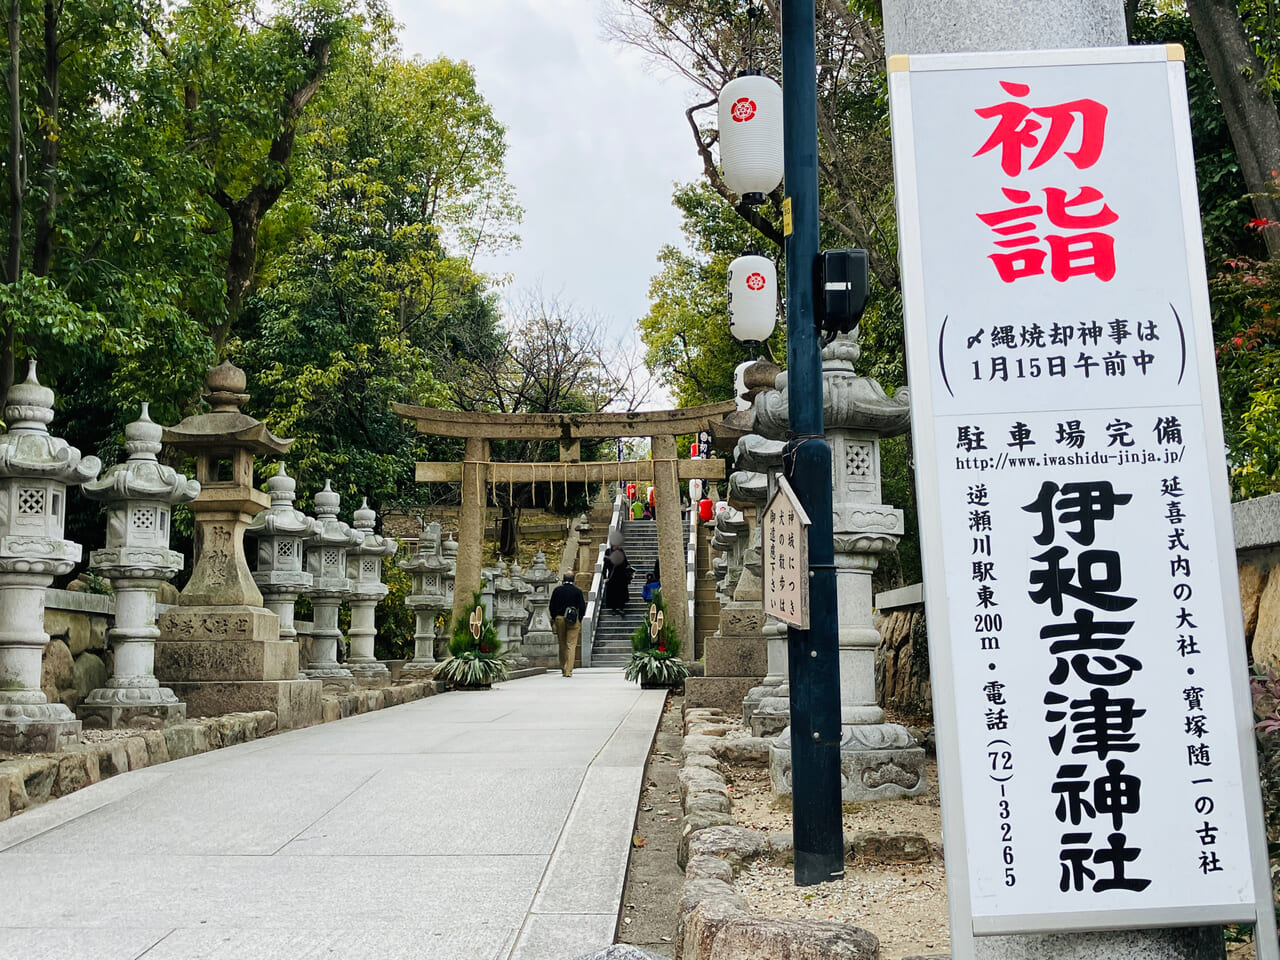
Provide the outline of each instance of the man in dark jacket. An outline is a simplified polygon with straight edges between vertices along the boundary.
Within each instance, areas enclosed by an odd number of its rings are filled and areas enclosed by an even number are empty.
[[[573,574],[565,574],[563,583],[551,593],[549,611],[553,621],[553,628],[558,640],[559,657],[563,677],[571,677],[581,635],[581,622],[586,610],[586,599],[583,593],[573,582]]]

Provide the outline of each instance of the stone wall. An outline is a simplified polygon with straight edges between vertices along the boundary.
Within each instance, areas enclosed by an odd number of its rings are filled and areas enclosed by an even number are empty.
[[[41,687],[50,703],[63,703],[73,710],[92,690],[104,686],[110,673],[111,657],[106,633],[114,621],[114,600],[111,596],[56,589],[47,589],[44,628],[52,640],[43,649]]]
[[[931,684],[926,622],[924,610],[922,584],[915,584],[897,590],[882,592],[876,596],[876,626],[881,635],[881,642],[876,654],[876,685],[880,705],[912,718],[924,718],[932,716]]]
[[[1280,563],[1280,494],[1232,504],[1232,509],[1245,637],[1252,662],[1271,662],[1280,668],[1280,575],[1272,575]]]

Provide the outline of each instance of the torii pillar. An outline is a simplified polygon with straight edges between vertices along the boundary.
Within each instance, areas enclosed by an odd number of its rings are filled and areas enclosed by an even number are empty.
[[[486,487],[490,449],[489,439],[480,437],[466,437],[461,482],[462,490],[454,600],[452,615],[455,621],[470,616],[473,594],[482,588],[482,557],[487,507]],[[468,496],[471,491],[479,491],[479,496]]]
[[[693,651],[693,638],[688,615],[688,598],[685,590],[686,560],[681,513],[681,506],[675,436],[668,434],[651,436],[655,498],[655,515],[658,533],[658,555],[664,587],[669,585],[674,589],[664,589],[663,594],[668,601],[666,617],[680,638],[686,659],[691,659]]]

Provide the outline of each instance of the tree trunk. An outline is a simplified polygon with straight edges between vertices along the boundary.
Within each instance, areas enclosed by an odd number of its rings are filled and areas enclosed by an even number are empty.
[[[224,206],[231,223],[231,241],[225,273],[227,301],[227,311],[224,323],[213,331],[214,344],[220,358],[230,327],[238,316],[252,287],[256,266],[259,228],[266,211],[251,192],[250,196],[239,202]]]
[[[58,199],[56,175],[60,152],[58,121],[60,93],[60,70],[58,32],[62,0],[44,0],[44,78],[39,90],[41,150],[39,175],[38,179],[43,197],[36,221],[32,260],[32,272],[38,276],[47,276],[52,264],[54,227]]]
[[[25,182],[20,80],[21,0],[11,0],[8,19],[9,59],[6,80],[9,96],[10,117],[9,158],[9,214],[10,218],[8,244],[4,264],[4,282],[12,284],[20,279],[22,253]],[[6,398],[14,381],[14,356],[18,317],[9,312],[4,318],[0,339],[0,398]]]
[[[1268,222],[1262,232],[1270,258],[1280,259],[1280,114],[1270,93],[1261,84],[1265,70],[1247,37],[1234,0],[1188,0],[1187,5],[1198,42],[1205,57],[1224,111],[1243,177],[1250,192],[1256,216]]]

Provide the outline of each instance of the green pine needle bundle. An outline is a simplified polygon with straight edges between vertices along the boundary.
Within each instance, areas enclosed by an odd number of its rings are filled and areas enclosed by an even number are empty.
[[[498,637],[496,626],[490,617],[483,615],[478,638],[473,634],[470,620],[473,611],[478,608],[483,612],[481,591],[476,591],[464,615],[455,619],[448,645],[450,656],[441,662],[434,672],[433,677],[458,687],[482,687],[507,679],[509,672],[509,661],[500,654],[502,645]]]
[[[653,685],[674,686],[683,681],[688,675],[688,669],[679,656],[681,644],[679,636],[667,615],[667,604],[659,590],[653,595],[652,606],[662,614],[663,623],[655,635],[651,632],[649,617],[645,619],[631,637],[633,653],[624,673],[627,680]]]

